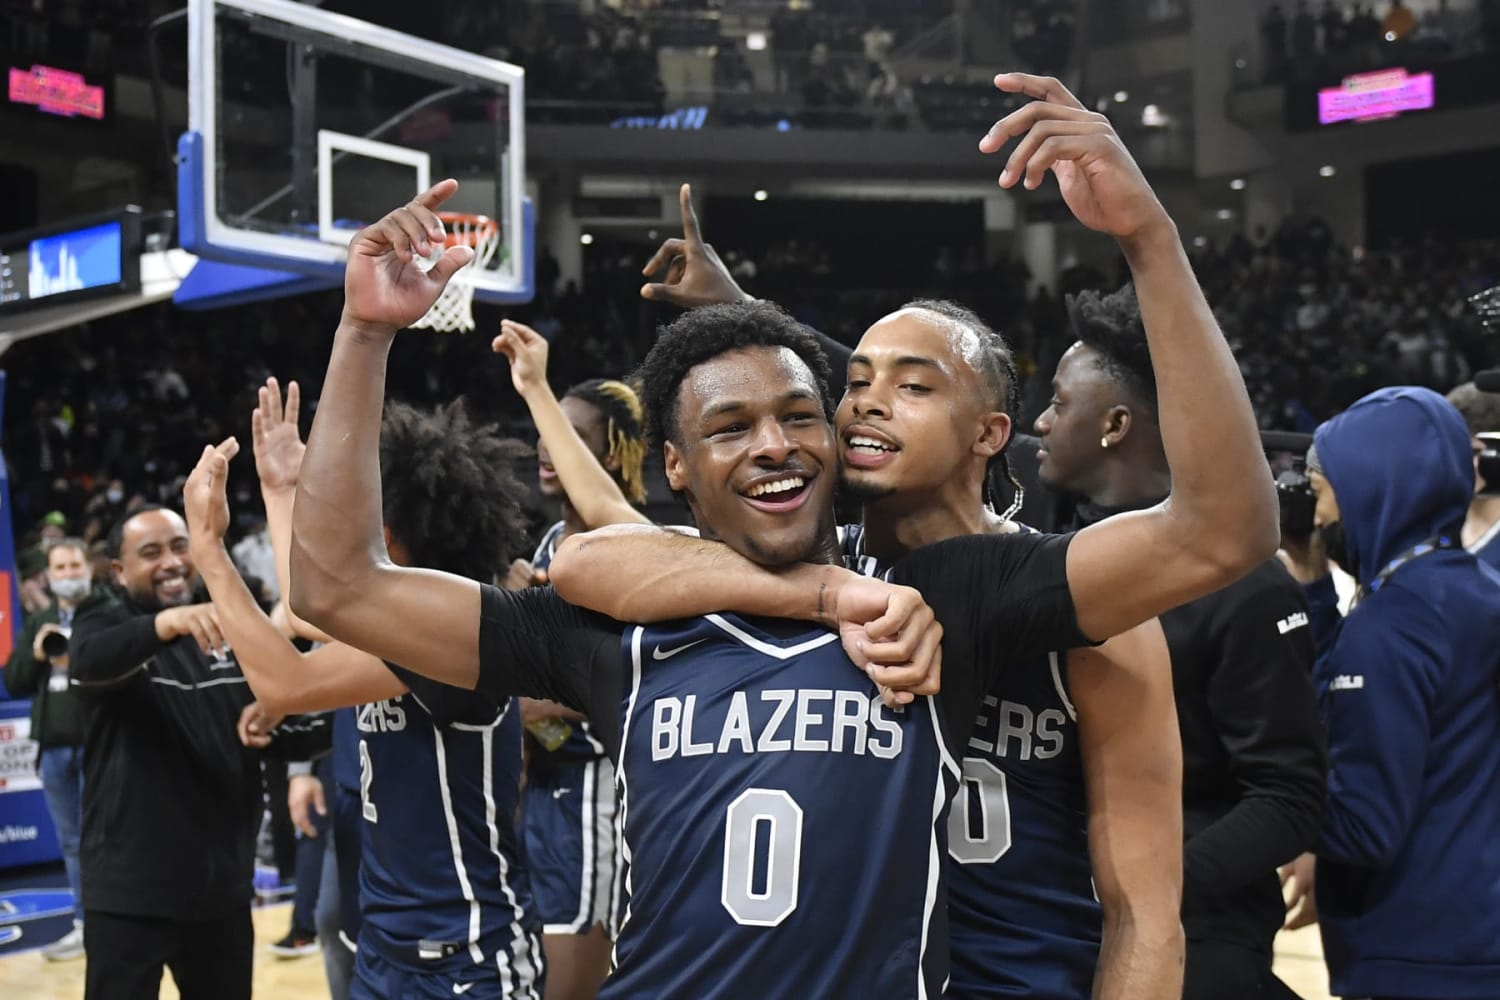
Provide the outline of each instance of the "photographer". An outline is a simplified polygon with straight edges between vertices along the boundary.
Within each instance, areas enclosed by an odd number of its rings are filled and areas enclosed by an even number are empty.
[[[1374,392],[1319,428],[1308,461],[1317,530],[1309,545],[1287,545],[1288,563],[1305,586],[1320,650],[1314,678],[1329,743],[1328,796],[1315,860],[1301,859],[1291,873],[1291,927],[1319,919],[1333,994],[1354,997],[1494,998],[1500,977],[1500,854],[1494,849],[1500,805],[1500,578],[1459,544],[1459,534],[1473,495],[1474,471],[1469,431],[1455,408],[1423,387],[1394,387]],[[1341,622],[1327,559],[1331,558],[1359,582],[1355,602]]]
[[[1272,971],[1272,945],[1284,914],[1276,872],[1314,842],[1321,813],[1326,765],[1310,679],[1314,650],[1302,594],[1274,558],[1237,583],[1160,616],[1170,653],[1183,756],[1184,879],[1182,919],[1187,945],[1183,996],[1191,1000],[1292,997]],[[1036,475],[1047,491],[1072,497],[1034,497],[1044,530],[1067,530],[1158,504],[1172,489],[1157,418],[1155,378],[1134,291],[1128,286],[1108,296],[1084,293],[1068,301],[1075,342],[1058,364],[1050,405],[1035,423],[1040,442]],[[1071,521],[1061,505],[1077,497]]]
[[[30,732],[39,747],[38,765],[46,802],[56,830],[74,902],[74,928],[62,938],[43,949],[43,956],[54,962],[83,956],[83,910],[79,871],[79,839],[82,792],[82,737],[75,698],[69,684],[68,640],[77,608],[92,591],[92,579],[85,545],[80,539],[66,538],[53,543],[46,553],[46,578],[53,601],[28,616],[4,672],[4,687],[16,697],[31,697]]]
[[[1472,381],[1455,387],[1446,398],[1460,413],[1468,427],[1475,456],[1476,480],[1474,497],[1470,504],[1461,534],[1461,540],[1464,547],[1490,566],[1500,570],[1500,393],[1481,391]]]

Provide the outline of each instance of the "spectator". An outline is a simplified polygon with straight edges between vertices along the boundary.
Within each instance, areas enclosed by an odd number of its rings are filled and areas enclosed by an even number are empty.
[[[1469,431],[1476,458],[1476,474],[1475,495],[1469,507],[1461,534],[1462,545],[1482,561],[1500,571],[1500,477],[1491,466],[1489,476],[1482,475],[1479,459],[1480,452],[1495,453],[1500,447],[1500,440],[1493,435],[1500,435],[1500,394],[1479,391],[1472,381],[1458,386],[1449,393],[1447,398],[1461,414]],[[1492,435],[1488,440],[1481,440],[1480,435]]]
[[[1317,45],[1317,24],[1306,0],[1299,0],[1291,27],[1291,52],[1294,65],[1300,70],[1305,71],[1315,65]]]
[[[1342,56],[1348,47],[1347,26],[1344,11],[1335,0],[1326,0],[1319,21],[1322,37],[1322,50],[1327,56],[1336,57]]]
[[[30,731],[39,748],[38,765],[46,802],[56,830],[74,904],[74,926],[66,935],[43,949],[43,957],[54,962],[84,955],[83,908],[79,862],[82,795],[82,736],[75,696],[69,684],[67,643],[78,607],[92,592],[92,579],[84,541],[66,538],[53,543],[46,552],[46,576],[52,599],[47,606],[28,615],[4,672],[5,689],[16,697],[31,697]]]

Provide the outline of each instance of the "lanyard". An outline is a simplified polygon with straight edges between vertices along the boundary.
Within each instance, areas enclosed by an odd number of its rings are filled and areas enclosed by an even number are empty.
[[[1375,576],[1367,586],[1362,585],[1357,591],[1357,598],[1362,598],[1378,590],[1399,568],[1408,563],[1431,553],[1456,547],[1454,540],[1446,535],[1439,535],[1422,542],[1405,551],[1393,559]]]

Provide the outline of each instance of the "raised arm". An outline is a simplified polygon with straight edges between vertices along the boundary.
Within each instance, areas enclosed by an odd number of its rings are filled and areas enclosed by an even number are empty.
[[[1081,531],[1069,554],[1068,576],[1082,630],[1094,638],[1104,638],[1239,579],[1274,553],[1279,537],[1276,498],[1248,395],[1238,368],[1197,283],[1173,223],[1106,118],[1087,109],[1055,79],[1012,73],[996,77],[997,88],[1034,99],[996,124],[979,144],[983,152],[997,152],[1009,139],[1019,139],[1000,176],[1001,187],[1038,188],[1049,170],[1057,177],[1064,200],[1082,224],[1115,237],[1132,272],[1156,377],[1161,433],[1173,483],[1170,498],[1150,510],[1112,518]]]
[[[649,523],[648,519],[629,502],[612,476],[599,462],[569,421],[547,380],[548,342],[531,327],[505,319],[501,334],[492,341],[492,349],[509,359],[513,386],[526,403],[541,440],[546,447],[569,502],[590,528],[620,523]]]
[[[184,486],[184,503],[193,558],[213,600],[225,634],[246,679],[266,714],[280,716],[325,710],[399,697],[407,689],[379,659],[338,642],[305,655],[296,649],[255,602],[222,542],[230,520],[225,488],[229,461],[239,449],[232,437],[217,447],[206,447]]]
[[[1090,852],[1104,920],[1094,994],[1097,1000],[1140,1000],[1181,995],[1185,944],[1180,919],[1182,891],[1182,758],[1169,655],[1159,622],[1153,619],[1117,636],[1098,648],[1073,650],[1067,654],[1067,681],[1077,711],[1080,749],[1088,795]]]
[[[458,188],[449,178],[355,236],[349,247],[344,305],[296,493],[293,516],[290,605],[294,613],[338,640],[436,680],[472,689],[478,680],[481,592],[478,583],[452,574],[396,566],[390,559],[385,544],[378,449],[388,353],[397,331],[423,316],[453,274],[472,259],[471,247],[449,247],[429,272],[416,265],[444,230],[435,212]]]
[[[284,408],[279,383],[271,376],[258,391],[258,405],[252,412],[252,433],[253,449],[266,517],[267,532],[272,547],[280,599],[271,614],[271,620],[283,634],[326,644],[330,638],[292,613],[289,607],[290,579],[289,566],[293,507],[297,480],[305,450],[298,427],[300,408],[300,386],[294,381],[288,383]]]

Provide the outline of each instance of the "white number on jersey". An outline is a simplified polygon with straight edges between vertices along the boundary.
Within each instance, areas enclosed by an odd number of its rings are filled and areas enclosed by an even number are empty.
[[[365,820],[372,823],[378,822],[378,811],[369,794],[373,778],[372,764],[366,741],[361,739],[359,743],[360,771],[360,789],[362,804],[362,813]]]
[[[797,907],[803,818],[803,811],[786,790],[749,788],[727,808],[721,902],[726,909],[740,925],[771,927],[779,925]],[[758,849],[758,842],[762,829],[766,831],[768,848],[763,862]]]
[[[967,757],[963,762],[963,777],[950,813],[949,828],[949,852],[953,859],[964,864],[996,863],[1009,849],[1012,844],[1006,775],[990,761]]]

